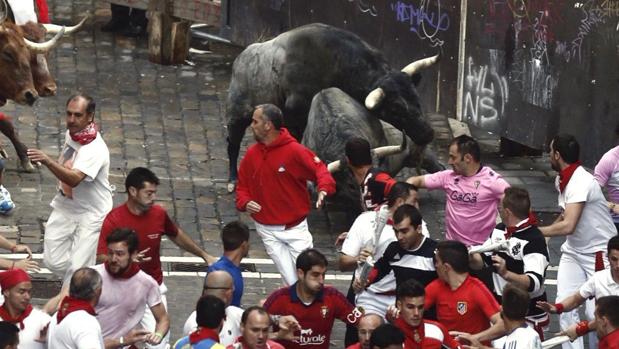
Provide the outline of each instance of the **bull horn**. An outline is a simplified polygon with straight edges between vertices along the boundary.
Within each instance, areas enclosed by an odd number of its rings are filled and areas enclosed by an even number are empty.
[[[385,94],[382,88],[378,87],[370,92],[367,96],[365,100],[365,105],[368,110],[372,110],[373,109],[378,105],[379,105],[385,96]]]
[[[407,138],[406,133],[403,132],[403,137],[401,145],[397,146],[388,146],[380,147],[372,149],[372,154],[378,158],[380,158],[400,153],[405,150],[406,150],[407,146]]]
[[[411,63],[402,69],[402,72],[406,73],[407,75],[411,76],[420,70],[428,67],[434,64],[439,61],[440,57],[440,53],[436,55],[435,56],[418,60]]]
[[[53,34],[57,34],[63,28],[65,28],[64,34],[69,35],[67,34],[72,34],[75,32],[79,31],[85,22],[90,16],[90,13],[87,13],[86,15],[77,25],[69,27],[66,27],[54,24],[42,24],[44,28],[45,28],[47,33]]]
[[[53,38],[45,42],[41,43],[37,43],[30,41],[25,38],[23,39],[27,47],[32,51],[36,53],[45,53],[52,49],[52,48],[56,46],[59,40],[64,34],[64,26]]]

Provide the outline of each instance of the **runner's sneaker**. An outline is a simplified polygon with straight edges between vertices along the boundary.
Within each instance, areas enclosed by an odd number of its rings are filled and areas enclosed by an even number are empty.
[[[9,214],[11,210],[15,207],[15,205],[11,199],[11,196],[7,189],[4,186],[0,185],[0,214]]]

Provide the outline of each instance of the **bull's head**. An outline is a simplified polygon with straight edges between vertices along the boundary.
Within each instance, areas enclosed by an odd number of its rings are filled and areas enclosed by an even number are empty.
[[[426,121],[423,115],[420,102],[420,98],[416,90],[415,85],[419,80],[417,74],[420,69],[427,67],[435,63],[439,60],[439,55],[416,61],[403,68],[401,72],[394,72],[390,73],[378,80],[374,89],[366,97],[365,104],[368,109],[374,111],[379,118],[406,132],[413,140],[417,144],[422,146],[431,142],[433,138],[433,131],[430,125]]]
[[[54,96],[57,90],[57,86],[54,78],[49,70],[47,63],[47,50],[33,50],[31,54],[31,66],[35,87],[38,93],[41,97]],[[46,33],[53,34],[57,37],[74,33],[80,30],[85,21],[89,18],[88,14],[76,25],[71,27],[67,27],[50,24],[40,24],[29,22],[20,26],[24,32],[24,37],[33,42],[40,43],[44,42]]]
[[[33,105],[38,96],[33,83],[30,61],[30,54],[22,33],[18,27],[11,23],[5,22],[0,27],[0,77],[0,105],[4,105],[9,98],[20,104],[24,104]]]

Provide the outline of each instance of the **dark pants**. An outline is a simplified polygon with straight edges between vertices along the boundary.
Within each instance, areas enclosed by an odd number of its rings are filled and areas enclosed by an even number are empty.
[[[147,25],[146,10],[137,9],[126,6],[114,4],[111,5],[112,18],[116,20],[123,21],[127,21],[134,25],[145,26]]]

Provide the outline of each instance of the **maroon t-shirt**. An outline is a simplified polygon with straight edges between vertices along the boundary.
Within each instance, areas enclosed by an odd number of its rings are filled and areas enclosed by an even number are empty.
[[[150,275],[160,284],[163,282],[163,277],[160,258],[160,244],[162,235],[167,235],[173,237],[177,236],[178,232],[177,226],[172,222],[164,208],[158,205],[154,205],[145,214],[138,216],[131,213],[125,203],[109,212],[103,223],[97,249],[97,254],[107,254],[107,246],[106,239],[112,231],[118,228],[131,228],[138,234],[139,240],[138,252],[150,247],[150,249],[145,255],[151,259],[140,264],[141,269],[146,273]]]

